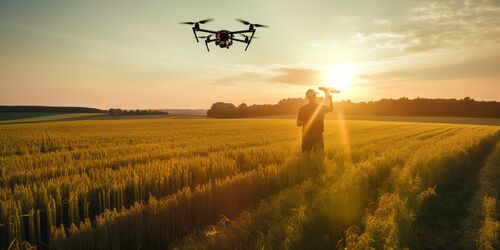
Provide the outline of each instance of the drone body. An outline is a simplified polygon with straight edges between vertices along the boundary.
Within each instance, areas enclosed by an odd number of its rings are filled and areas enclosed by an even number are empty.
[[[224,30],[214,31],[200,28],[200,24],[203,24],[211,21],[214,19],[208,19],[195,22],[182,22],[179,24],[186,24],[193,25],[192,29],[197,42],[199,42],[199,38],[205,38],[205,43],[208,51],[210,51],[208,44],[214,42],[216,46],[229,49],[229,48],[233,43],[234,41],[244,43],[246,43],[245,52],[253,39],[256,38],[254,35],[256,31],[255,27],[270,27],[266,25],[255,24],[239,19],[236,20],[250,27],[246,30],[242,30],[234,31]],[[206,36],[198,36],[197,32],[202,32],[210,34]],[[234,36],[237,34],[241,35],[245,39],[241,39]]]

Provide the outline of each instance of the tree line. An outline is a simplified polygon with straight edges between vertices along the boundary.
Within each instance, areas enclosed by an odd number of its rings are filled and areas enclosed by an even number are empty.
[[[469,97],[461,99],[439,99],[419,98],[411,99],[407,98],[391,99],[382,99],[378,101],[361,102],[343,101],[335,102],[334,108],[334,112],[341,112],[345,114],[356,115],[382,115],[405,116],[440,116],[463,117],[479,117],[500,118],[500,102],[494,101],[477,101]],[[292,114],[296,114],[301,106],[306,104],[306,100],[299,98],[288,98],[280,100],[277,104],[249,105],[243,103],[237,106],[231,103],[218,102],[213,104],[207,112],[207,117],[220,118],[236,118],[262,116]]]
[[[168,115],[169,113],[164,111],[158,110],[138,110],[140,109],[134,110],[130,110],[114,109],[112,108],[108,110],[108,114],[116,116],[117,115],[159,115],[163,114],[164,115]]]

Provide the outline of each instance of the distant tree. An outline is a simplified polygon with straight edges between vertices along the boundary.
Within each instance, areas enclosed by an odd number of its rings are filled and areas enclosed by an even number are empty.
[[[138,109],[134,110],[130,110],[114,109],[112,108],[108,110],[108,114],[111,115],[155,115],[159,114],[168,115],[169,113],[164,111],[158,110],[140,110]]]
[[[492,101],[476,101],[468,96],[461,100],[453,99],[431,99],[419,97],[415,99],[410,99],[406,97],[396,99],[382,99],[378,101],[361,102],[357,103],[349,101],[344,101],[336,102],[334,106],[334,112],[343,112],[344,114],[363,115],[384,115],[407,116],[451,116],[474,117],[489,117],[500,118],[500,102]],[[248,107],[244,102],[237,107],[230,103],[218,102],[213,104],[210,110],[207,111],[207,117],[224,118],[251,117],[258,116],[289,114],[296,114],[301,106],[305,104],[305,100],[301,98],[288,98],[280,100],[277,104],[252,105]]]
[[[236,109],[236,116],[239,117],[246,117],[248,115],[248,111],[249,109],[246,103],[241,103]]]
[[[126,112],[126,110],[124,111],[125,110],[119,109],[115,109],[111,108],[110,110],[109,108],[108,114],[111,115],[121,115],[125,112]]]
[[[235,117],[236,113],[236,107],[234,104],[221,102],[217,102],[212,105],[211,109],[207,111],[207,116],[211,117],[220,118],[228,118]]]

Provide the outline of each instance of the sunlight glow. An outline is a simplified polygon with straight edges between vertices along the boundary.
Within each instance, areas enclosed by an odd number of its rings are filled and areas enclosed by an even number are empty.
[[[356,65],[352,64],[335,64],[337,65],[332,65],[326,68],[327,80],[329,87],[334,88],[341,91],[345,89],[353,80],[356,69]]]
[[[339,129],[340,141],[342,145],[344,152],[345,162],[350,163],[352,163],[351,150],[349,134],[346,124],[344,115],[341,111],[337,113],[337,118]]]

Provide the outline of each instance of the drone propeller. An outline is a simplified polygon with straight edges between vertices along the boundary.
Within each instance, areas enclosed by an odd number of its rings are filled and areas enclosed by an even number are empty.
[[[197,22],[180,22],[180,24],[194,25],[197,24],[204,24],[206,23],[215,20],[212,18],[207,19],[201,20]]]
[[[250,22],[237,18],[239,19],[235,19],[238,21],[246,25],[250,25],[251,23]]]
[[[271,26],[259,24],[254,24],[255,27],[259,27],[268,28]]]
[[[197,23],[200,23],[202,24],[213,21],[214,19],[213,18],[209,18],[209,19],[202,20]]]
[[[261,27],[268,28],[271,26],[260,24],[253,24],[249,22],[238,18],[239,19],[235,19],[238,21],[246,25],[253,25],[255,27]]]
[[[208,39],[213,35],[210,35],[206,36],[198,36],[198,38],[208,38]]]

